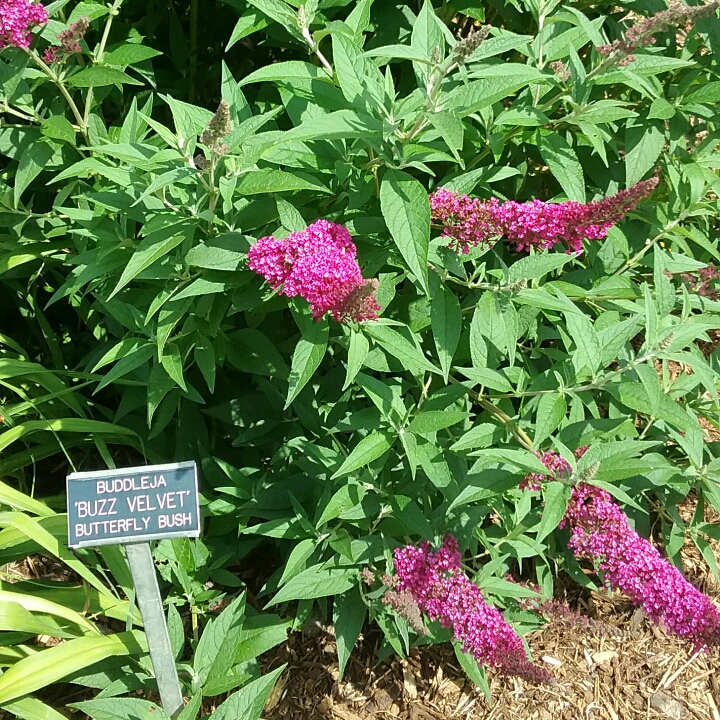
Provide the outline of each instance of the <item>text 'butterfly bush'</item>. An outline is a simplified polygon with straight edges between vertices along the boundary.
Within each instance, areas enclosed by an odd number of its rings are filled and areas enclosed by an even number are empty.
[[[400,592],[409,592],[421,610],[433,620],[439,620],[443,627],[451,628],[455,639],[462,643],[463,649],[483,664],[500,669],[505,674],[519,676],[531,682],[554,684],[554,680],[548,671],[530,662],[521,639],[498,610],[485,602],[481,590],[466,576],[461,567],[461,558],[456,538],[447,535],[440,549],[433,551],[426,541],[417,546],[405,546],[394,551],[394,562],[397,579],[397,587]]]
[[[642,181],[603,200],[587,203],[572,201],[553,203],[536,200],[521,203],[514,201],[501,202],[494,198],[483,200],[463,195],[441,188],[430,195],[432,219],[442,222],[443,230],[442,236],[449,239],[452,247],[464,253],[479,245],[492,246],[500,237],[512,243],[517,251],[527,251],[531,248],[548,249],[562,243],[566,244],[568,252],[582,253],[582,240],[604,238],[611,227],[619,221],[657,186],[658,178]]]
[[[248,250],[248,264],[251,269],[264,277],[270,286],[281,294],[290,297],[301,296],[309,302],[313,315],[317,320],[330,312],[336,320],[343,322],[350,320],[358,322],[377,319],[380,308],[374,294],[378,286],[377,279],[363,279],[356,257],[356,248],[347,229],[340,225],[324,220],[318,220],[303,231],[295,232],[282,239],[267,237],[261,238]]]
[[[0,50],[6,47],[22,48],[28,48],[32,40],[32,28],[47,24],[49,18],[44,6],[31,0],[0,0]]]
[[[667,631],[692,642],[695,650],[720,645],[720,612],[710,599],[687,581],[676,567],[662,557],[656,547],[631,528],[627,517],[606,491],[581,481],[572,490],[566,513],[561,525],[569,528],[571,535],[568,545],[577,558],[591,561],[609,588],[621,591],[636,605],[640,606],[653,622],[662,624]],[[546,467],[560,477],[569,474],[569,465],[553,450],[539,457]],[[524,486],[536,490],[538,480],[545,480],[544,476],[534,475],[526,477]]]

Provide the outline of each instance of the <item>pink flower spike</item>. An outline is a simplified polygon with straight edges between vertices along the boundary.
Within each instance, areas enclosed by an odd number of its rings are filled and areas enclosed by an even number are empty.
[[[687,581],[676,567],[662,557],[654,546],[630,527],[627,517],[606,491],[581,482],[572,492],[563,524],[569,527],[571,536],[568,546],[578,558],[590,560],[610,588],[623,592],[636,605],[640,606],[652,621],[663,625],[667,631],[693,642],[695,650],[720,646],[720,611],[709,598]]]
[[[618,222],[658,185],[657,177],[641,182],[608,198],[587,204],[571,201],[552,203],[536,200],[521,203],[514,201],[500,203],[494,198],[487,200],[475,199],[440,188],[430,196],[432,218],[441,222],[444,228],[442,236],[450,239],[450,245],[464,253],[471,247],[480,246],[490,247],[501,237],[514,244],[516,251],[529,251],[531,247],[543,250],[565,242],[568,252],[581,253],[583,240],[603,239],[611,227]]]
[[[272,237],[261,238],[248,250],[248,266],[254,271],[262,275],[271,287],[287,297],[301,296],[308,301],[314,317],[318,320],[329,311],[338,322],[376,320],[380,309],[374,294],[378,286],[377,280],[363,278],[356,257],[356,248],[346,227],[323,220],[318,220],[303,231],[291,233],[288,237],[279,240]]]
[[[507,675],[516,675],[534,683],[554,684],[554,679],[545,669],[530,662],[521,639],[497,609],[487,604],[480,589],[463,573],[457,541],[453,536],[447,535],[440,549],[433,551],[428,542],[396,549],[394,553],[395,568],[398,580],[397,591],[410,593],[417,604],[432,620],[439,620],[442,626],[452,629],[454,638],[462,644],[464,651],[470,653],[481,663],[498,668]]]
[[[0,50],[6,47],[12,47],[21,49],[28,48],[32,40],[32,28],[47,24],[49,18],[46,10],[42,4],[27,0],[0,0]]]

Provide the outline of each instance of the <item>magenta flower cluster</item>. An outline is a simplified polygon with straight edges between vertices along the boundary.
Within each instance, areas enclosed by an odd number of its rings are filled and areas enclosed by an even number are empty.
[[[549,672],[529,661],[522,641],[499,611],[486,603],[479,588],[463,573],[457,540],[451,536],[446,536],[440,549],[433,551],[428,541],[416,546],[406,546],[395,550],[394,559],[398,590],[410,593],[420,608],[433,620],[439,620],[442,626],[452,629],[454,638],[462,644],[464,651],[473,655],[480,663],[497,668],[506,674],[522,677],[532,682],[553,684],[554,680]]]
[[[636,605],[640,606],[652,621],[662,624],[667,631],[694,642],[695,650],[720,645],[720,611],[711,600],[685,579],[678,569],[661,556],[657,548],[631,528],[627,517],[606,491],[581,481],[572,490],[566,513],[560,527],[569,527],[571,537],[568,546],[577,558],[591,561],[609,588],[621,591]],[[552,450],[540,456],[541,462],[559,479],[569,475],[570,466],[562,457]],[[531,489],[539,489],[540,483],[550,478],[539,474],[531,474],[526,477],[521,486]],[[574,451],[577,457],[585,453],[586,446]]]
[[[587,203],[572,201],[553,203],[536,200],[521,203],[514,201],[500,202],[495,198],[481,200],[440,188],[430,196],[432,218],[443,225],[443,237],[450,239],[450,245],[466,254],[471,247],[481,245],[490,246],[501,237],[512,243],[517,251],[527,251],[531,248],[548,249],[562,243],[566,244],[568,252],[581,253],[583,240],[603,239],[611,227],[619,221],[657,186],[658,178],[643,181],[604,200]]]
[[[250,269],[263,276],[270,286],[281,294],[290,297],[301,296],[309,302],[313,315],[317,320],[329,312],[340,322],[377,319],[380,308],[374,294],[378,284],[374,279],[367,280],[363,279],[356,257],[356,248],[347,229],[340,225],[321,219],[299,232],[294,232],[282,239],[267,237],[261,238],[248,250],[248,264]]]
[[[28,48],[32,40],[32,31],[34,27],[47,24],[49,18],[46,10],[43,5],[32,0],[0,0],[0,49],[7,47]]]

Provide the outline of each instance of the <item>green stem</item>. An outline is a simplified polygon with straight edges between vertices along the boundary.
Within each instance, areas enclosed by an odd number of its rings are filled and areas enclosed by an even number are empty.
[[[648,239],[643,247],[616,271],[612,276],[619,276],[632,267],[637,264],[639,260],[643,258],[647,252],[654,247],[656,243],[664,237],[666,233],[676,227],[685,219],[688,211],[683,211],[678,218],[664,227],[662,231],[652,238]]]
[[[119,9],[122,4],[123,0],[115,0],[109,12],[101,40],[94,58],[94,62],[98,64],[102,62],[105,49],[114,19],[119,13]],[[93,89],[91,86],[87,93],[83,118],[83,127],[87,128],[93,97]]]
[[[54,72],[34,51],[25,50],[31,58],[58,88],[62,94],[75,118],[81,132],[87,140],[87,125],[77,105],[59,75]]]

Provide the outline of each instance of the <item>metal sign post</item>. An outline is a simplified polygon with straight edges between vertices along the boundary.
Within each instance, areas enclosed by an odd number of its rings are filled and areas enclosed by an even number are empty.
[[[171,717],[176,717],[184,707],[184,703],[173,655],[153,558],[149,541],[175,537],[198,537],[200,532],[200,521],[196,466],[194,462],[70,474],[67,478],[68,529],[69,547],[92,547],[111,544],[124,544],[148,643],[149,650],[163,707]]]

